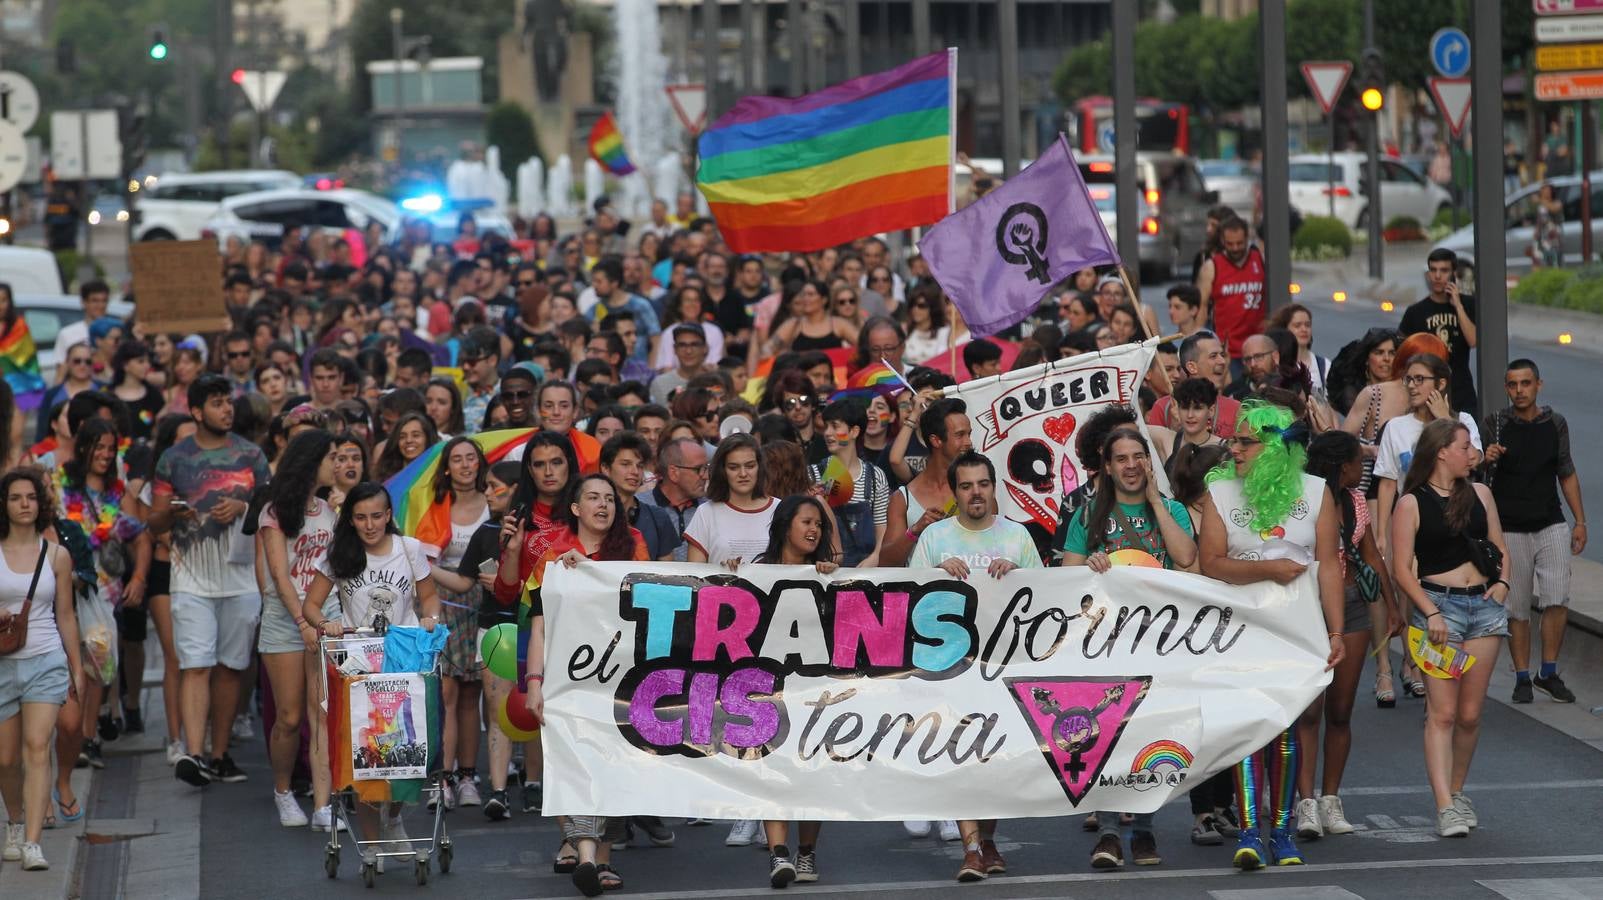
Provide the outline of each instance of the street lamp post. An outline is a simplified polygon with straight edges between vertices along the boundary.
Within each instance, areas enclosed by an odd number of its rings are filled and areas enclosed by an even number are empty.
[[[394,59],[395,116],[394,121],[395,151],[395,161],[398,165],[401,161],[404,130],[404,85],[402,73],[404,53],[404,40],[403,31],[404,11],[399,7],[391,7],[389,15],[391,24]]]

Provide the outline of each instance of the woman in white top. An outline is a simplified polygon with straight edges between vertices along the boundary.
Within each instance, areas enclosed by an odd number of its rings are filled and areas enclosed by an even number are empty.
[[[347,629],[400,626],[420,627],[431,632],[440,620],[438,599],[429,564],[417,539],[400,535],[395,527],[389,496],[382,485],[366,481],[353,488],[340,509],[327,555],[318,564],[301,612],[313,629],[331,637],[341,635]],[[323,615],[324,604],[332,598],[338,605],[339,615]]]
[[[748,434],[734,434],[721,441],[711,462],[707,497],[711,501],[698,508],[685,534],[689,546],[687,556],[688,562],[720,565],[732,558],[753,559],[766,548],[775,502],[767,493],[766,476],[757,439]]]
[[[256,570],[264,601],[257,646],[272,688],[276,712],[269,738],[275,804],[282,827],[300,827],[309,824],[291,790],[291,778],[299,752],[302,721],[312,721],[313,793],[319,831],[327,828],[331,820],[326,741],[320,740],[321,713],[315,700],[307,700],[307,684],[319,684],[315,631],[302,615],[303,599],[332,540],[335,514],[329,502],[317,496],[318,491],[333,487],[337,456],[333,436],[324,430],[310,430],[293,438],[279,459],[256,530],[257,558]]]
[[[59,710],[70,694],[80,695],[84,684],[77,622],[72,599],[70,556],[60,547],[44,540],[44,526],[53,521],[52,496],[37,469],[14,469],[0,478],[0,606],[0,632],[26,627],[26,639],[17,651],[0,657],[0,793],[10,817],[25,816],[25,822],[7,821],[4,828],[3,859],[20,860],[25,871],[49,868],[38,843],[51,800],[51,740]]]
[[[946,303],[938,287],[932,284],[915,288],[909,295],[905,305],[907,317],[907,336],[903,359],[907,364],[921,364],[950,350],[951,327],[947,319]]]
[[[425,552],[433,562],[433,578],[440,588],[443,619],[450,631],[441,659],[443,717],[441,762],[453,791],[444,794],[448,809],[453,805],[478,806],[481,802],[475,780],[479,746],[481,673],[478,645],[479,586],[476,579],[456,572],[472,536],[488,517],[488,464],[479,446],[470,438],[461,436],[451,439],[443,448],[434,481],[435,507],[444,507],[445,516],[430,516],[428,520],[443,519],[450,532],[432,536],[419,529]]]
[[[1207,479],[1212,506],[1205,510],[1199,545],[1202,574],[1228,583],[1245,585],[1268,580],[1284,585],[1296,581],[1313,561],[1318,561],[1319,609],[1305,610],[1309,616],[1322,614],[1328,640],[1327,669],[1335,666],[1345,655],[1343,618],[1344,598],[1339,561],[1340,522],[1324,481],[1304,473],[1306,455],[1293,429],[1294,417],[1288,409],[1249,399],[1238,413],[1236,434],[1230,439],[1232,461],[1210,472]],[[1269,855],[1259,827],[1256,769],[1266,769],[1271,811],[1269,846],[1278,865],[1302,865],[1290,827],[1297,749],[1294,730],[1288,728],[1263,750],[1243,760],[1236,769],[1241,828],[1233,864],[1246,871],[1267,864]]]

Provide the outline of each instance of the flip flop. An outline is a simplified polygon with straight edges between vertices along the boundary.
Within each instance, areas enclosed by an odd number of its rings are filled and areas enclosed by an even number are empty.
[[[56,805],[59,816],[59,823],[72,823],[81,820],[85,815],[80,802],[76,799],[70,804],[63,804],[60,799],[58,791],[52,790],[52,797]],[[74,813],[68,814],[68,808],[76,809]]]

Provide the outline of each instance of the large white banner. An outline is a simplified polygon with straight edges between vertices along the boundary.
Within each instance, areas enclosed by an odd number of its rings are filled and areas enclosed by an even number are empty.
[[[998,581],[982,573],[958,582],[939,570],[872,569],[821,577],[812,568],[747,565],[736,574],[701,564],[583,563],[549,568],[544,588],[546,635],[545,813],[846,820],[885,820],[1056,816],[1076,810],[1154,811],[1174,794],[1245,757],[1288,726],[1330,680],[1323,663],[1328,650],[1313,568],[1292,585],[1230,586],[1194,575],[1147,568],[1019,570]]]
[[[944,396],[964,399],[971,420],[974,448],[997,464],[997,502],[1001,514],[1022,524],[1037,522],[1050,533],[1057,528],[1060,498],[1071,493],[1087,479],[1075,453],[1075,438],[1084,422],[1109,404],[1126,404],[1139,413],[1138,391],[1155,353],[1155,341],[1131,344],[966,383],[946,390]],[[1161,488],[1168,489],[1161,465],[1153,466]],[[1144,420],[1137,427],[1151,440]]]

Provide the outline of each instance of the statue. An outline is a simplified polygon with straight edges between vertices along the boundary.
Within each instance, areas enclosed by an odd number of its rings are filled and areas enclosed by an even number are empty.
[[[549,103],[559,101],[561,81],[567,60],[567,43],[572,30],[572,14],[564,0],[525,0],[523,12],[524,36],[531,43],[539,100]]]

